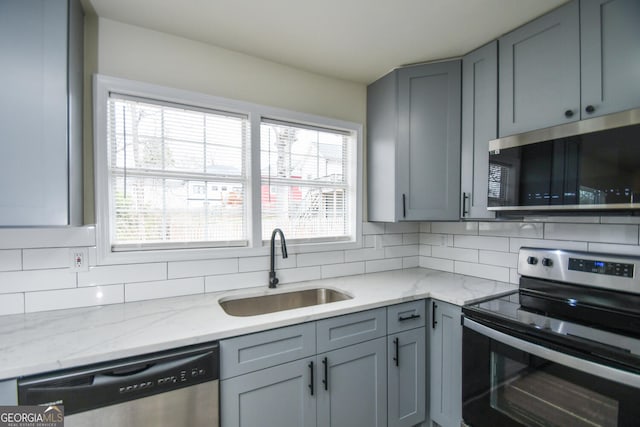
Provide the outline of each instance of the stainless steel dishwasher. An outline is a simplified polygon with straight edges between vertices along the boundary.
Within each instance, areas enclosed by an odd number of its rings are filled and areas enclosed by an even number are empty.
[[[18,399],[20,405],[34,405],[53,404],[64,405],[66,427],[90,426],[95,427],[133,427],[148,426],[161,427],[168,426],[219,427],[219,347],[217,343],[209,343],[78,368],[23,378],[18,381]]]

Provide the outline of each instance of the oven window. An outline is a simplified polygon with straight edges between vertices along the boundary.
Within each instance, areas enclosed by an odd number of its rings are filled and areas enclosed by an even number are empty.
[[[619,411],[618,401],[560,377],[553,373],[559,366],[539,358],[526,364],[499,353],[491,352],[491,391],[490,401],[491,407],[506,416],[526,426],[591,426],[613,427],[618,425]]]

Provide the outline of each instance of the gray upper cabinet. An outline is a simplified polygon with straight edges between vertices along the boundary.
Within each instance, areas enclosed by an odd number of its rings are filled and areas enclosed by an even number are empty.
[[[461,213],[461,218],[494,218],[495,214],[487,209],[488,179],[488,141],[497,138],[498,120],[497,116],[498,102],[498,42],[494,41],[466,55],[462,61],[462,132],[461,155],[461,190],[462,194]]]
[[[579,2],[575,0],[507,34],[499,39],[499,133],[501,137],[547,127],[580,119],[580,37]]]
[[[587,0],[580,3],[582,104],[582,118],[586,118],[640,107],[640,2],[636,0]]]
[[[78,0],[31,0],[11,1],[1,0],[0,5],[0,56],[2,60],[0,71],[3,93],[0,103],[0,192],[0,226],[39,226],[82,224],[82,152],[83,16],[81,7]]]
[[[386,222],[432,220],[454,220],[459,218],[460,166],[461,65],[459,60],[400,68],[368,86],[367,112],[368,194],[369,220]]]

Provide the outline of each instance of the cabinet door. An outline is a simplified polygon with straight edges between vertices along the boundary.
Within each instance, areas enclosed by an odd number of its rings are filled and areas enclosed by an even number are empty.
[[[316,400],[312,394],[317,392],[317,383],[312,390],[312,372],[315,368],[313,364],[315,359],[311,358],[288,363],[221,381],[220,388],[221,427],[263,427],[267,426],[290,427],[314,427],[316,423]]]
[[[425,328],[421,327],[389,336],[387,341],[388,347],[388,427],[410,427],[425,421],[426,403],[426,357]]]
[[[582,99],[582,118],[586,118],[640,107],[640,2],[636,0],[589,0],[581,2],[581,43]]]
[[[580,51],[579,28],[579,2],[575,0],[521,27],[499,39],[499,102],[499,132],[501,137],[573,121],[580,119]]]
[[[430,415],[431,419],[443,427],[459,427],[462,419],[462,382],[461,377],[462,353],[462,337],[461,310],[458,306],[434,300],[431,307],[432,321],[430,339],[428,346],[430,350]]]
[[[0,71],[3,93],[0,99],[0,193],[0,226],[68,225],[67,105],[67,19],[68,9],[66,0],[29,0],[25,1],[0,1],[0,56],[2,60]]]
[[[487,209],[488,185],[488,141],[497,138],[497,123],[498,69],[497,56],[498,43],[494,41],[465,56],[462,62],[462,133],[461,156],[461,183],[462,201],[461,218],[494,218],[495,214]]]
[[[459,218],[460,169],[461,71],[461,61],[451,61],[398,69],[398,150],[397,195],[402,208],[402,220],[455,220]]]
[[[387,377],[386,354],[386,336],[377,339],[325,353],[317,357],[317,382],[318,394],[317,402],[318,426],[327,427],[382,427],[387,425]]]

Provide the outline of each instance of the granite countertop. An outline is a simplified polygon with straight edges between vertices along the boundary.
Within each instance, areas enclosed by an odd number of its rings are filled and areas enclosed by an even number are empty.
[[[458,305],[469,304],[480,300],[513,292],[517,289],[516,285],[473,277],[420,268],[414,268],[281,285],[276,291],[265,287],[87,308],[62,310],[0,317],[0,380],[100,362],[220,339],[354,312],[422,298],[433,298]],[[254,296],[317,287],[326,287],[343,291],[351,295],[353,299],[328,304],[248,317],[235,317],[227,315],[218,304],[219,299],[240,296]]]

